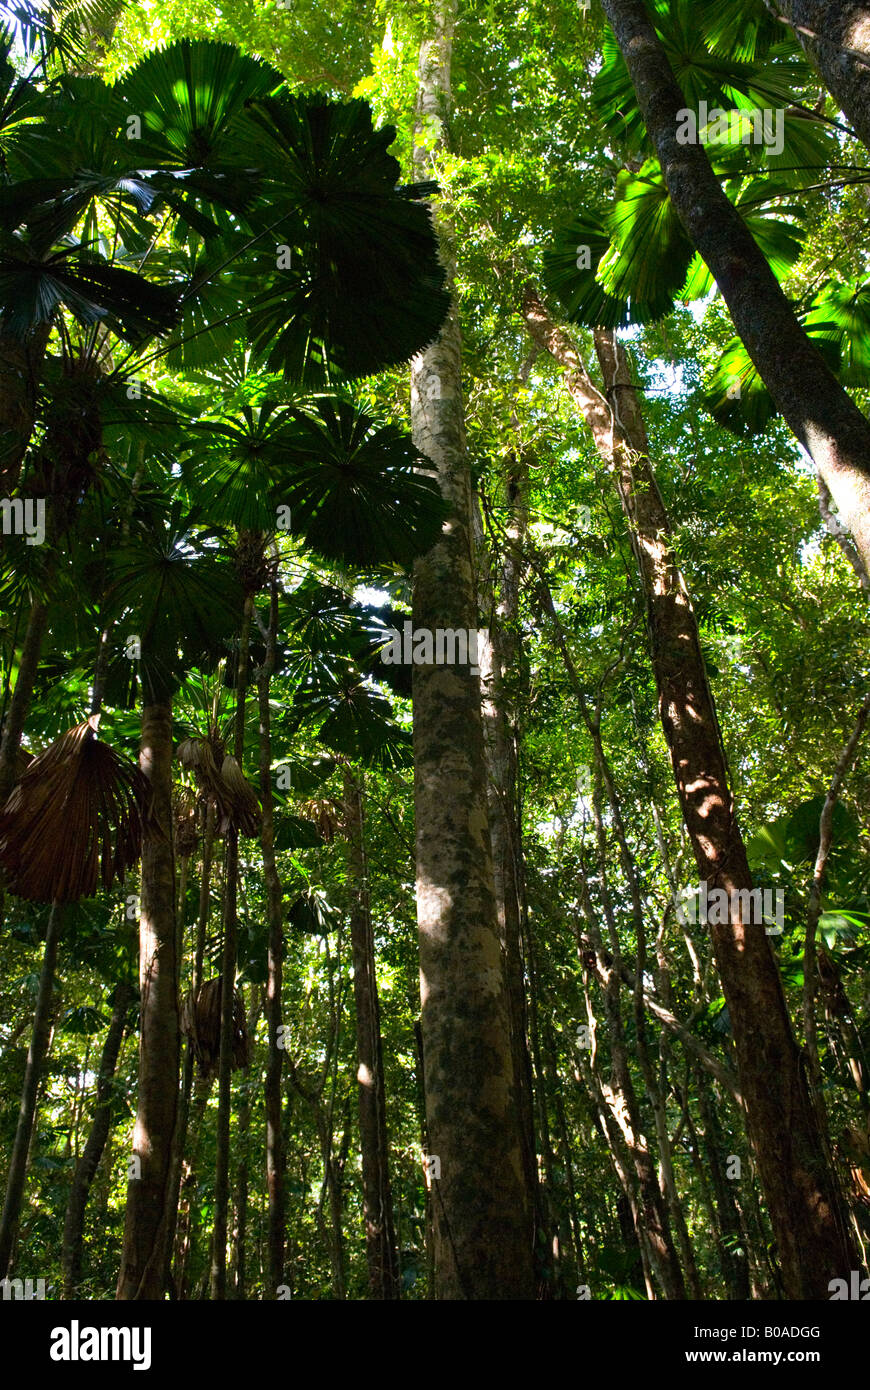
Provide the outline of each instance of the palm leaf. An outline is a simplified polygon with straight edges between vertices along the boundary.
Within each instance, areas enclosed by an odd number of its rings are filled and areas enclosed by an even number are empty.
[[[392,424],[381,424],[346,401],[322,399],[310,413],[294,411],[296,426],[277,484],[276,500],[290,507],[294,532],[301,533],[309,547],[323,556],[358,565],[398,564],[406,567],[437,540],[446,511],[436,482],[417,471],[421,460],[409,437]]]
[[[99,885],[106,892],[139,860],[149,789],[147,780],[138,768],[98,739],[90,720],[70,730],[30,762],[0,813],[0,860],[13,893],[30,900],[70,902],[95,895]]]
[[[386,151],[396,134],[391,126],[374,132],[370,108],[361,100],[341,104],[316,96],[257,99],[248,104],[252,127],[250,158],[257,157],[271,174],[268,227],[279,213],[280,239],[272,231],[272,248],[278,240],[292,249],[291,269],[276,273],[274,253],[258,267],[258,274],[268,274],[268,285],[256,301],[248,324],[254,345],[269,367],[300,380],[319,384],[328,378],[328,363],[347,376],[360,376],[406,361],[435,338],[450,305],[428,208],[396,192],[399,164]]]
[[[850,386],[870,386],[870,281],[837,285],[832,283],[819,292],[805,320],[805,326],[815,337],[836,346],[840,360],[840,377],[844,384]]]
[[[183,39],[148,54],[117,82],[116,91],[128,114],[140,117],[142,124],[141,139],[137,140],[139,162],[180,170],[207,169],[214,171],[233,166],[236,150],[235,125],[248,100],[276,90],[284,84],[280,73],[268,64],[243,54],[231,44],[202,40]]]

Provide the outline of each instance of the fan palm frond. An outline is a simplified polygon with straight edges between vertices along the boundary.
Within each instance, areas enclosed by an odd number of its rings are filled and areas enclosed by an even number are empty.
[[[96,737],[95,717],[67,731],[42,753],[32,759],[0,812],[0,859],[11,891],[29,900],[71,902],[94,896],[99,886],[108,891],[140,858],[143,829],[148,815],[149,785],[139,768]]]
[[[190,1039],[194,1055],[204,1078],[214,1076],[219,1065],[222,977],[218,976],[203,983],[195,997],[192,989],[188,992],[182,1004],[180,1021],[182,1034]],[[249,1039],[243,1001],[238,990],[234,990],[233,1009],[232,1068],[236,1070],[247,1066],[249,1059]]]

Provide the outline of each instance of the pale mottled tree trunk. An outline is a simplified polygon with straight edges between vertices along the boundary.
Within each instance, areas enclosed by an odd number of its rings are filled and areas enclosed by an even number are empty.
[[[432,1155],[440,1163],[440,1177],[432,1178],[436,1297],[442,1299],[521,1299],[533,1296],[530,1203],[525,1181],[506,986],[497,923],[489,833],[479,679],[469,664],[413,666],[417,891],[427,1122]],[[455,305],[436,343],[415,359],[410,380],[414,443],[433,463],[450,513],[441,539],[415,567],[413,613],[417,629],[477,629],[478,621],[474,576],[470,470],[465,444],[459,324]],[[457,0],[441,0],[434,11],[432,35],[421,44],[414,166],[417,179],[431,177],[430,151],[442,143],[450,93],[450,61]]]
[[[166,1281],[166,1212],[177,1114],[180,1050],[175,877],[172,808],[172,707],[169,699],[143,707],[140,767],[152,786],[152,820],[143,837],[140,919],[140,1034],[138,1104],[133,1146],[134,1169],[128,1183],[124,1244],[117,1296],[119,1300],[162,1299]]]

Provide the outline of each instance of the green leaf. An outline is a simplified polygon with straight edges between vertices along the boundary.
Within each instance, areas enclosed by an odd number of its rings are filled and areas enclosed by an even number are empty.
[[[271,199],[281,216],[273,227],[273,209],[267,211],[272,261],[264,260],[260,272],[267,284],[256,302],[248,324],[254,346],[270,368],[311,384],[323,384],[334,369],[348,377],[362,376],[404,362],[435,339],[450,305],[428,208],[396,191],[399,164],[385,151],[396,135],[391,126],[375,133],[369,107],[360,100],[339,104],[318,96],[269,98],[250,103],[251,120],[257,127],[250,151],[272,173]],[[291,247],[291,269],[276,270],[274,251],[277,243]],[[293,237],[281,234],[287,223]]]
[[[76,1035],[92,1035],[102,1030],[111,1021],[96,1008],[91,1006],[79,1006],[68,1010],[63,1016],[60,1023],[61,1031]]]
[[[136,162],[185,170],[207,168],[214,171],[234,161],[238,153],[236,124],[248,100],[268,94],[284,84],[280,72],[260,60],[244,55],[233,45],[203,40],[183,39],[148,54],[117,82],[115,90],[128,115],[141,119],[141,137],[130,140],[137,150]]]
[[[396,564],[408,567],[416,556],[431,547],[439,535],[445,510],[437,483],[415,471],[421,460],[409,437],[392,424],[383,425],[344,400],[323,398],[310,413],[295,411],[295,432],[288,444],[275,498],[290,507],[294,532],[302,534],[308,546],[325,557],[359,565]]]
[[[805,320],[805,326],[815,337],[836,345],[841,363],[840,378],[846,386],[870,386],[870,282],[863,281],[849,284],[829,283],[817,296]]]

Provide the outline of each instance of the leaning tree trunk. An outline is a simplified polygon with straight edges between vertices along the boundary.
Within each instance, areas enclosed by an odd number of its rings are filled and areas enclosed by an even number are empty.
[[[427,665],[413,667],[417,892],[426,1101],[433,1193],[436,1298],[443,1299],[519,1299],[533,1296],[531,1201],[524,1179],[506,987],[497,925],[489,835],[479,680],[471,665]],[[441,539],[414,568],[413,624],[433,634],[439,629],[476,629],[470,471],[465,442],[459,323],[455,304],[437,342],[413,360],[411,380],[413,442],[433,462],[450,515]],[[439,0],[434,17],[434,34],[420,45],[414,173],[421,181],[429,176],[432,131],[442,132],[450,97],[450,61],[457,0]]]
[[[120,983],[114,988],[112,1014],[98,1069],[95,1110],[90,1132],[83,1152],[76,1166],[68,1200],[63,1231],[62,1258],[65,1300],[76,1298],[81,1275],[84,1218],[92,1184],[111,1128],[113,1082],[126,1024],[127,1010],[134,991],[129,984]]]
[[[143,838],[140,914],[140,1039],[137,1113],[127,1197],[124,1245],[117,1294],[119,1300],[161,1299],[166,1285],[166,1212],[177,1114],[180,1050],[175,873],[173,843],[172,787],[172,706],[170,698],[143,707],[140,765],[152,788],[152,817]]]
[[[687,104],[642,0],[601,0],[628,68],[648,133],[655,146],[670,197],[688,235],[715,278],[733,319],[734,325],[778,410],[815,462],[866,565],[870,568],[870,423],[831,372],[801,324],[746,223],[726,195],[714,173],[704,145],[677,143],[678,114]]]
[[[374,1299],[395,1299],[399,1297],[399,1274],[390,1177],[380,1012],[363,827],[363,790],[351,768],[344,769],[344,802],[350,876],[351,906],[350,918],[356,1022],[358,1099],[362,1168],[363,1212],[370,1293]]]
[[[11,1273],[9,1267],[18,1225],[24,1189],[28,1155],[36,1115],[38,1091],[49,1040],[53,990],[63,911],[61,904],[53,902],[49,916],[31,1038],[27,1056],[19,1113],[10,1161],[5,1198],[0,1224],[0,1281]]]
[[[776,7],[790,23],[811,60],[817,68],[826,86],[836,100],[863,144],[870,150],[870,10],[864,0],[777,0]]]
[[[728,892],[732,920],[710,926],[716,960],[731,1018],[749,1130],[776,1237],[788,1297],[798,1299],[827,1297],[829,1280],[856,1265],[842,1200],[789,1018],[777,966],[763,927],[744,919],[731,894],[753,889],[752,878],[734,807],[725,756],[691,602],[671,548],[669,522],[650,462],[648,440],[624,356],[613,333],[596,331],[596,346],[605,380],[606,398],[594,387],[571,339],[554,325],[534,292],[527,292],[524,311],[530,334],[566,371],[566,384],[619,488],[642,583],[662,727],[670,755],[679,801],[702,881]]]

